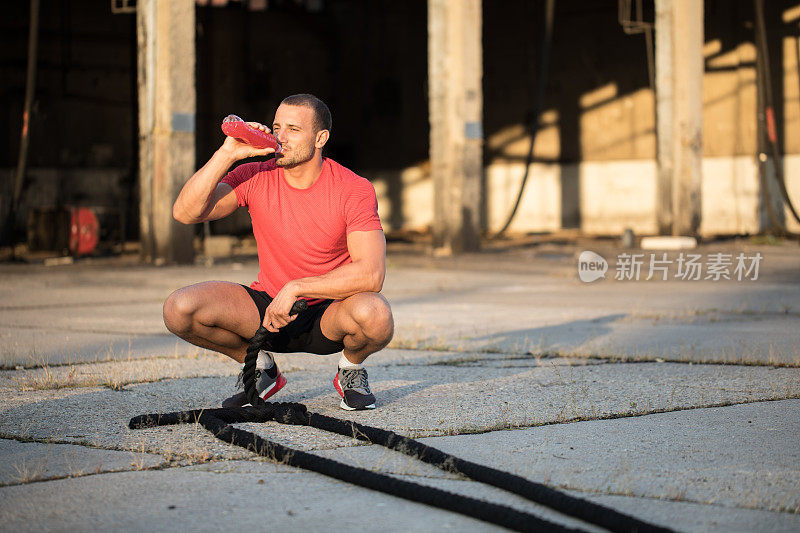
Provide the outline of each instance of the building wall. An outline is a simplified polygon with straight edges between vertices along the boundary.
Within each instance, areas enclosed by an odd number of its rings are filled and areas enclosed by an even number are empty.
[[[784,160],[784,171],[786,178],[788,192],[796,210],[800,215],[800,2],[792,2],[793,6],[789,6],[779,11],[781,26],[793,31],[780,32],[774,40],[778,40],[783,53],[783,71],[777,83],[783,93],[782,105],[784,149],[787,155]],[[800,223],[791,215],[787,207],[786,214],[787,227],[792,231],[800,233]]]
[[[426,1],[422,0],[398,2],[386,0],[335,0],[325,2],[323,11],[311,12],[293,8],[291,3],[270,3],[270,9],[263,12],[249,12],[232,4],[226,8],[198,7],[198,165],[202,164],[224,140],[218,124],[229,113],[270,124],[281,98],[297,93],[312,93],[324,100],[332,111],[333,125],[331,138],[325,150],[326,155],[371,179],[379,172],[391,174],[418,164],[428,158],[427,59]],[[393,207],[395,216],[386,220],[387,227],[406,227],[406,221],[399,216],[403,194],[400,179],[385,181],[381,208]],[[246,233],[249,229],[249,216],[243,210],[232,219],[212,222],[212,231],[222,233]]]
[[[655,100],[649,84],[644,36],[625,34],[617,21],[617,2],[573,1],[557,3],[546,98],[541,115],[529,180],[510,231],[537,232],[576,227],[590,234],[617,234],[629,227],[642,234],[656,232]],[[706,1],[703,96],[704,146],[701,235],[760,232],[759,202],[757,100],[752,1]],[[508,0],[500,10],[495,3],[484,2],[484,72],[486,192],[486,227],[491,234],[503,225],[519,191],[530,141],[526,123],[537,81],[543,9],[539,3]],[[778,117],[785,157],[787,187],[794,202],[800,205],[800,80],[797,66],[800,47],[800,3],[796,1],[770,2],[766,15]],[[418,229],[430,224],[433,216],[419,211],[431,189],[424,164],[395,172],[373,173],[379,183],[407,182],[412,175],[414,185],[404,192],[403,215],[391,217]],[[799,228],[787,211],[786,221],[790,228]]]
[[[136,189],[135,21],[132,16],[111,15],[109,3],[86,0],[43,0],[41,4],[36,87],[29,127],[30,137],[27,178],[23,190],[21,210],[15,222],[18,229],[24,228],[29,208],[46,208],[68,205],[86,205],[102,207],[106,212],[115,211],[121,220],[128,220],[128,237],[135,235]],[[13,184],[13,170],[17,163],[25,89],[29,20],[29,2],[5,2],[0,23],[0,97],[0,173],[5,177],[0,182],[0,220],[5,221]],[[95,180],[95,186],[87,186],[89,180]]]
[[[223,8],[197,7],[197,166],[203,164],[223,140],[218,122],[229,113],[269,123],[280,99],[296,92],[313,92],[330,104],[334,120],[333,135],[325,153],[373,181],[380,198],[380,211],[386,229],[426,229],[433,219],[432,186],[428,162],[427,55],[426,0],[326,0],[319,11],[307,11],[293,2],[275,0],[264,12],[250,12],[236,2]],[[655,231],[655,119],[643,35],[625,35],[617,20],[616,0],[563,0],[556,3],[555,35],[530,179],[511,230],[523,232],[579,228],[589,233],[616,234],[628,226],[641,234]],[[31,124],[30,179],[22,200],[127,206],[129,237],[137,230],[135,21],[132,15],[111,15],[108,3],[91,0],[43,0],[36,100]],[[752,2],[748,0],[706,0],[704,111],[703,220],[700,232],[707,234],[759,231],[756,100]],[[483,0],[484,37],[485,227],[491,232],[500,228],[517,195],[530,142],[526,126],[539,73],[543,5],[529,0]],[[795,202],[800,203],[800,81],[798,77],[799,0],[769,1],[768,31],[788,187]],[[0,93],[7,104],[0,108],[0,167],[8,176],[16,162],[24,88],[28,11],[27,2],[9,3],[0,24]],[[116,179],[117,196],[73,184],[83,168],[104,173],[103,184]],[[214,223],[214,233],[248,233],[249,215],[243,210],[234,217]],[[11,179],[2,180],[0,216],[11,191]],[[58,195],[32,193],[44,187],[57,187]]]

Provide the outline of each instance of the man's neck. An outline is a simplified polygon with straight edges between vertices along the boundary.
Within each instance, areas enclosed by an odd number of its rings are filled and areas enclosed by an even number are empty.
[[[321,174],[323,163],[323,159],[320,153],[313,158],[306,162],[291,168],[284,168],[284,176],[289,185],[298,189],[306,189],[312,186],[317,180]]]

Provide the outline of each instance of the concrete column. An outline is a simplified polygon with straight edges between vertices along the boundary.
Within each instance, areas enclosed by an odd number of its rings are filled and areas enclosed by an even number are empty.
[[[656,80],[655,84],[657,143],[657,181],[656,216],[659,235],[671,235],[673,221],[672,198],[673,167],[672,150],[673,86],[673,38],[671,4],[671,0],[655,0],[655,46]]]
[[[157,264],[170,263],[190,263],[194,257],[193,240],[194,228],[174,221],[172,214],[172,205],[181,187],[195,170],[195,0],[139,0],[137,13],[140,177],[140,228],[143,259]]]
[[[669,232],[675,235],[695,235],[701,219],[702,116],[702,86],[704,67],[703,48],[703,2],[698,0],[656,0],[656,73],[658,160],[658,182],[657,217],[659,229],[663,234]]]
[[[444,255],[480,249],[480,225],[481,185],[483,173],[482,151],[483,146],[482,107],[482,9],[480,0],[428,0],[429,80],[430,155],[434,189],[434,221],[433,234],[435,251]]]

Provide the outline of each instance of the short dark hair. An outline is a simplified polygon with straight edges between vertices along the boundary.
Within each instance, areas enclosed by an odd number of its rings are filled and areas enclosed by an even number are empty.
[[[283,99],[281,104],[296,106],[302,106],[311,108],[315,113],[314,123],[315,131],[326,130],[331,130],[332,126],[332,119],[330,111],[328,107],[323,101],[311,94],[296,94]]]

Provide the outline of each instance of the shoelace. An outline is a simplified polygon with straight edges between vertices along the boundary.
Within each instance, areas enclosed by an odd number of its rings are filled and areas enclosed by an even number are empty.
[[[240,372],[237,377],[237,380],[235,386],[235,390],[244,390],[243,376],[243,372]],[[259,369],[255,369],[255,379],[257,383],[259,382],[261,375],[264,370]]]
[[[361,389],[366,394],[371,394],[368,382],[367,370],[363,369],[339,369],[340,376],[339,379],[343,389]]]
[[[243,376],[243,371],[240,371],[237,377],[237,380],[235,386],[235,390],[244,389]],[[260,374],[263,373],[261,369],[255,368],[255,376],[256,382],[260,378]],[[272,361],[273,365],[275,364],[274,357],[268,352],[264,352],[267,353]]]

